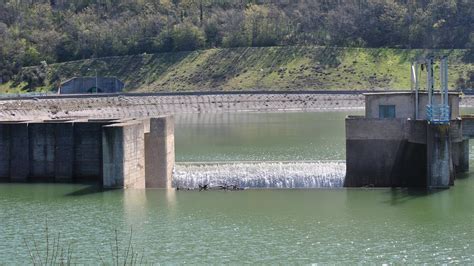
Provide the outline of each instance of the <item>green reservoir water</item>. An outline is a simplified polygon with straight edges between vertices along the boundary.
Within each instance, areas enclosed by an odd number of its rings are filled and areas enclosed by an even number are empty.
[[[176,118],[176,162],[234,161],[283,161],[306,160],[345,160],[345,133],[344,118],[349,114],[362,114],[362,110],[349,113],[345,112],[292,113],[234,113],[190,115],[182,115]]]
[[[40,253],[44,248],[45,236],[44,231],[47,218],[50,237],[61,232],[61,246],[67,247],[71,243],[73,262],[85,264],[97,264],[101,259],[112,261],[111,242],[115,242],[114,228],[118,230],[120,255],[125,255],[131,227],[133,248],[145,257],[147,261],[169,264],[274,263],[443,263],[456,262],[466,264],[474,264],[474,174],[459,177],[454,188],[429,193],[402,189],[270,189],[233,192],[211,191],[117,190],[102,192],[86,185],[52,184],[0,184],[0,264],[22,264],[30,262],[24,242],[33,245],[35,239]],[[176,129],[176,153],[178,161],[269,160],[344,160],[344,118],[347,113],[288,113],[284,114],[232,114],[179,117]]]

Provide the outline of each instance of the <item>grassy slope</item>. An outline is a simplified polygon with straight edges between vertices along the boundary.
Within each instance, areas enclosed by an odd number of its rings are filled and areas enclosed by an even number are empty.
[[[63,80],[76,76],[94,76],[97,68],[100,75],[115,76],[126,82],[128,91],[150,92],[159,91],[239,90],[265,89],[278,90],[352,89],[410,89],[410,60],[423,55],[428,51],[418,50],[349,48],[334,48],[307,46],[290,47],[241,48],[225,49],[213,49],[190,52],[155,54],[102,58],[49,65],[49,78],[56,72]],[[473,60],[467,60],[467,50],[442,50],[433,53],[449,55],[450,65],[450,87],[454,88],[455,81],[460,77],[465,77],[468,71],[474,70]]]

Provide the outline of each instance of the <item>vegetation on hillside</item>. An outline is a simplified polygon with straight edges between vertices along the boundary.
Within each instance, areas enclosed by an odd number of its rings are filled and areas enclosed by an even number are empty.
[[[468,49],[469,58],[473,58],[474,38],[474,0],[356,0],[352,1],[306,0],[96,0],[0,0],[0,76],[2,82],[27,83],[27,90],[48,85],[48,78],[40,68],[30,68],[18,74],[23,66],[46,66],[53,63],[114,56],[125,56],[157,53],[171,53],[155,57],[161,58],[213,54],[223,50],[214,48],[284,46],[312,45],[338,47],[378,47],[434,49]],[[212,50],[193,53],[177,53],[172,56],[171,52],[194,51],[208,48]],[[162,64],[174,64],[166,60]],[[245,51],[244,48],[231,51]],[[141,56],[147,58],[154,56]]]
[[[410,89],[410,65],[411,59],[428,54],[449,56],[449,71],[450,89],[474,86],[474,64],[466,62],[467,50],[440,50],[434,51],[379,48],[334,48],[311,46],[288,46],[281,47],[220,48],[194,51],[111,57],[82,60],[26,68],[22,71],[30,73],[42,73],[47,88],[52,88],[61,81],[74,76],[95,76],[95,71],[102,76],[115,76],[125,82],[127,91],[153,92],[160,91],[197,91],[220,90],[273,90],[358,89]]]

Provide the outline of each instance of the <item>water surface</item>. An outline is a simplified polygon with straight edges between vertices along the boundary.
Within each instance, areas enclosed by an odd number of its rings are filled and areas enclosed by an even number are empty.
[[[452,189],[431,192],[396,189],[344,189],[248,190],[236,192],[211,191],[115,190],[102,192],[86,185],[50,184],[0,184],[0,264],[22,264],[30,262],[24,242],[32,244],[35,238],[41,251],[45,240],[44,230],[47,218],[50,236],[61,233],[64,248],[71,242],[75,263],[96,264],[100,256],[110,261],[115,228],[119,233],[120,248],[126,248],[128,232],[132,227],[134,249],[145,255],[147,262],[208,264],[233,263],[328,263],[332,262],[353,263],[474,263],[474,175],[462,175],[456,181],[456,185]],[[344,159],[344,118],[348,113],[311,113],[247,114],[196,115],[179,117],[176,133],[176,156],[179,161],[220,161],[339,160]]]
[[[270,161],[321,160],[345,160],[345,129],[344,118],[350,114],[362,114],[363,111],[357,110],[350,112],[276,113],[246,113],[196,114],[181,115],[176,117],[176,128],[175,132],[176,144],[176,161],[196,162],[215,161]]]

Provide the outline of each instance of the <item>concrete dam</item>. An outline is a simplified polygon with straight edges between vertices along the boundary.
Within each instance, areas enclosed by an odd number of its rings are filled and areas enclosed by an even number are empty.
[[[210,164],[203,165],[181,164],[175,166],[174,143],[174,119],[170,114],[199,111],[207,112],[237,111],[241,105],[247,111],[270,111],[287,103],[290,110],[314,110],[320,106],[329,107],[328,95],[315,93],[300,94],[282,93],[257,95],[262,99],[256,100],[250,94],[210,95],[199,96],[193,95],[145,95],[141,96],[93,95],[0,100],[0,180],[7,182],[99,182],[105,188],[151,188],[196,187],[200,182],[212,185],[235,184],[244,187],[302,188],[307,187],[415,187],[446,188],[453,184],[457,174],[469,170],[469,138],[474,137],[474,118],[470,116],[460,116],[459,107],[462,101],[472,101],[469,97],[461,99],[458,94],[445,91],[382,92],[359,95],[337,95],[342,108],[360,108],[365,106],[365,116],[350,116],[346,118],[346,162],[273,162]],[[432,115],[426,107],[438,97],[448,108],[448,112]],[[183,109],[193,105],[194,101],[197,109]],[[221,101],[213,101],[221,97]]]

